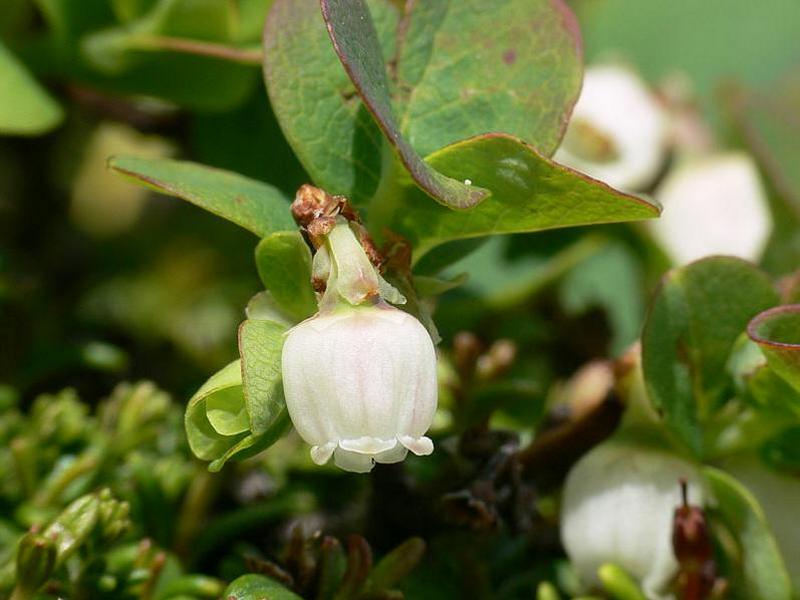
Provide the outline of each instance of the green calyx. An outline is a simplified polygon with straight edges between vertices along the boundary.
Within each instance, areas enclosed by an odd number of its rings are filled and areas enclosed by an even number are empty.
[[[394,304],[402,304],[407,301],[400,292],[384,280],[370,260],[348,222],[342,217],[338,217],[335,226],[327,235],[324,244],[319,247],[313,259],[313,279],[326,281],[325,291],[319,303],[320,312],[329,312],[338,307],[358,306],[364,304],[374,304],[382,299]]]

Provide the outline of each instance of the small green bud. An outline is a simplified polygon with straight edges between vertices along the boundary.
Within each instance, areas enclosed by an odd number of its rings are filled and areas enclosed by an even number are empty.
[[[58,554],[58,562],[63,563],[86,539],[97,524],[99,507],[99,500],[95,494],[83,496],[74,501],[45,529],[43,536],[54,541]]]
[[[111,542],[122,536],[130,526],[130,522],[129,517],[130,507],[128,502],[115,500],[108,488],[104,488],[97,494],[99,499],[98,514],[98,523],[100,534],[105,542]]]
[[[53,541],[44,536],[29,531],[20,541],[17,554],[16,569],[17,585],[25,590],[36,591],[50,578],[55,568],[57,555],[57,550]]]
[[[630,575],[617,565],[612,563],[607,563],[598,568],[598,576],[605,590],[609,593],[611,597],[617,600],[647,600],[636,582],[632,579]]]

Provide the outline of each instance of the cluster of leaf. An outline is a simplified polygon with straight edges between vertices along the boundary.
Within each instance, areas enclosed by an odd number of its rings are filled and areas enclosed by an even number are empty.
[[[8,393],[2,416],[0,461],[4,475],[0,493],[2,544],[1,588],[6,591],[14,587],[14,598],[31,598],[43,586],[49,594],[73,597],[139,597],[142,587],[162,587],[182,574],[175,558],[169,558],[169,576],[159,577],[167,557],[154,543],[170,547],[181,534],[175,516],[198,469],[191,459],[181,432],[181,411],[164,392],[148,382],[119,385],[92,415],[87,404],[81,402],[72,390],[38,397],[26,415],[13,406],[13,396]]]
[[[244,600],[256,597],[273,598],[277,600],[298,600],[303,597],[324,600],[362,599],[387,600],[405,597],[399,590],[393,589],[419,562],[425,550],[425,543],[420,538],[412,538],[396,547],[374,565],[371,547],[361,535],[351,535],[348,539],[346,552],[337,538],[329,536],[305,538],[299,529],[295,529],[286,550],[283,562],[287,569],[269,561],[253,560],[251,566],[257,573],[242,576],[230,584],[226,591],[226,597]],[[293,592],[289,588],[296,590],[300,595]]]
[[[783,474],[787,489],[800,487],[800,482],[790,476],[798,471],[796,448],[800,428],[800,310],[796,283],[780,287],[754,265],[734,258],[711,257],[668,272],[652,303],[642,336],[642,368],[647,395],[658,414],[659,435],[665,435],[676,452],[688,455],[705,464],[704,473],[716,502],[710,514],[728,530],[731,538],[720,537],[718,560],[737,595],[764,598],[792,598],[794,593],[789,573],[795,571],[793,555],[782,556],[772,535],[778,534],[766,520],[779,517],[759,507],[765,492],[757,487],[751,490],[737,479],[737,463],[742,457],[757,456],[761,469]],[[642,435],[633,428],[627,435]]]
[[[94,0],[90,3],[65,0],[12,0],[2,22],[12,43],[18,26],[29,21],[35,9],[46,22],[46,30],[34,40],[25,39],[21,51],[40,76],[64,78],[107,93],[155,96],[182,106],[204,110],[225,110],[244,102],[257,84],[257,72],[251,65],[259,63],[258,40],[269,0],[248,0],[232,3],[202,0]],[[14,134],[36,134],[52,129],[64,116],[63,110],[37,85],[19,62],[4,46],[0,55],[4,68],[16,78],[3,88],[1,131]]]
[[[149,382],[134,384],[120,384],[109,397],[98,405],[94,415],[71,389],[55,395],[40,395],[25,415],[13,406],[5,406],[2,417],[2,463],[8,476],[4,478],[0,500],[4,506],[15,506],[15,519],[24,526],[50,517],[65,504],[101,485],[107,485],[116,494],[132,503],[134,512],[158,516],[158,506],[174,503],[179,499],[195,472],[183,438],[177,428],[180,422],[180,409],[167,394]],[[142,490],[149,490],[149,494],[138,494]]]
[[[354,536],[345,553],[336,538],[303,537],[299,527],[294,529],[279,563],[270,562],[259,545],[241,544],[249,531],[304,511],[303,487],[282,489],[277,493],[264,491],[263,465],[252,465],[238,475],[239,497],[235,505],[212,518],[205,529],[200,526],[217,501],[219,489],[202,466],[192,460],[184,437],[181,408],[151,383],[121,384],[92,411],[70,390],[37,398],[26,414],[19,411],[12,391],[4,387],[0,442],[0,464],[5,475],[0,492],[0,591],[17,600],[48,597],[93,598],[211,599],[265,591],[287,598],[299,598],[290,588],[322,598],[396,598],[392,588],[418,563],[425,545],[417,538],[399,547],[372,566],[372,551],[364,538]],[[212,575],[186,574],[187,565],[199,565],[212,558],[228,565],[221,570],[232,582],[226,591],[224,581]],[[243,572],[266,572],[277,577],[280,583],[262,576],[240,576]]]

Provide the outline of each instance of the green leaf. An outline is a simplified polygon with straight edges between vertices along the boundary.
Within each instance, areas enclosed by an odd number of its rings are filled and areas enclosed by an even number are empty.
[[[402,581],[418,564],[422,559],[426,549],[426,543],[420,538],[410,538],[395,548],[380,560],[371,571],[367,579],[366,588],[371,591],[376,592],[389,590]]]
[[[281,309],[299,322],[317,312],[317,302],[311,282],[312,276],[312,256],[307,244],[300,233],[294,232],[276,232],[263,239],[258,245],[255,252],[257,270],[263,283]]]
[[[129,528],[130,524],[128,517],[129,506],[127,502],[121,502],[115,499],[107,487],[94,493],[82,496],[66,507],[47,527],[42,533],[43,537],[53,542],[57,550],[56,567],[62,565],[95,533],[94,539],[101,544],[113,542]]]
[[[290,424],[280,383],[280,352],[285,325],[264,321],[246,321],[240,330],[240,349],[243,358],[229,364],[210,378],[189,401],[185,416],[185,426],[191,451],[200,459],[210,461],[209,470],[213,472],[219,471],[227,461],[234,459],[240,460],[254,455],[270,446],[286,432]],[[256,324],[252,329],[246,324]]]
[[[226,589],[223,596],[226,600],[301,600],[303,599],[274,580],[262,575],[254,574],[248,574],[240,577],[233,581]]]
[[[219,457],[209,463],[208,470],[211,472],[219,472],[227,462],[234,459],[241,460],[255,455],[266,449],[288,432],[291,427],[291,422],[287,413],[285,412],[279,416],[268,431],[260,435],[248,434],[229,448]]]
[[[793,387],[796,391],[800,392],[800,304],[793,304],[776,307],[758,314],[749,324],[747,330],[751,339],[758,344],[766,357],[770,368]]]
[[[151,52],[146,54],[139,50],[136,56],[128,56],[123,53],[122,58],[126,63],[122,72],[79,69],[80,77],[85,79],[98,89],[110,94],[137,96],[153,96],[193,111],[204,112],[214,112],[229,111],[241,105],[250,97],[259,81],[258,70],[251,65],[240,64],[214,56],[172,52]],[[114,60],[114,54],[125,50],[123,42],[112,35],[108,40],[97,41],[100,47],[94,49],[95,54],[103,56],[108,60]],[[90,51],[88,39],[82,49],[85,53]],[[104,48],[100,41],[108,44]],[[122,48],[113,45],[123,44]]]
[[[141,17],[150,10],[157,0],[111,0],[110,4],[118,21],[125,23],[129,22]]]
[[[320,551],[321,557],[319,563],[319,575],[317,587],[318,591],[317,598],[324,599],[333,598],[339,585],[346,571],[347,563],[347,559],[341,544],[336,538],[329,536],[325,536],[322,540]]]
[[[750,492],[738,481],[724,472],[712,467],[705,467],[704,472],[717,503],[714,510],[734,533],[740,545],[742,557],[742,569],[745,589],[741,591],[743,596],[759,600],[790,600],[792,596],[791,583],[779,550],[760,505]]]
[[[22,63],[0,42],[0,134],[9,135],[37,135],[45,133],[59,124],[63,118],[63,112],[59,106],[28,72]]]
[[[461,273],[450,278],[438,278],[430,276],[420,275],[414,276],[413,283],[419,298],[426,298],[435,297],[462,286],[466,283],[469,278],[469,274],[465,272]]]
[[[239,347],[242,364],[242,381],[252,434],[259,435],[265,433],[277,422],[286,411],[282,385],[281,358],[282,347],[287,327],[283,324],[271,321],[245,320],[239,328]]]
[[[521,140],[503,134],[490,134],[459,142],[434,153],[426,159],[434,168],[456,179],[471,179],[474,184],[492,190],[492,196],[469,211],[453,211],[430,201],[427,196],[412,185],[407,185],[402,189],[403,205],[389,216],[387,226],[407,237],[413,244],[417,258],[436,246],[447,241],[505,233],[517,233],[580,225],[638,220],[655,217],[659,214],[659,208],[642,199],[622,193],[549,160]]]
[[[782,378],[771,368],[767,365],[763,365],[755,370],[747,380],[747,389],[749,397],[753,399],[754,403],[759,409],[782,413],[786,416],[800,418],[800,393]]]
[[[767,276],[749,263],[732,257],[711,257],[668,272],[651,306],[642,337],[643,371],[650,399],[663,414],[667,424],[697,453],[702,453],[702,436],[701,425],[726,399],[725,394],[729,391],[730,379],[725,368],[735,342],[753,316],[779,300]]]
[[[282,192],[267,184],[229,172],[189,162],[163,159],[148,159],[130,156],[114,156],[109,161],[109,168],[138,183],[164,194],[179,197],[228,220],[262,237],[277,231],[294,230],[296,226],[291,216],[288,202]]]
[[[234,459],[240,460],[259,453],[277,441],[291,426],[286,408],[281,379],[281,352],[287,325],[272,321],[247,319],[239,328],[239,346],[241,359],[230,364],[209,379],[192,398],[187,407],[185,422],[188,440],[194,454],[204,460],[210,461],[209,470],[213,472],[219,471],[227,461]]]
[[[434,276],[440,273],[448,267],[463,260],[468,257],[473,253],[480,250],[481,247],[491,239],[491,235],[483,238],[473,238],[458,240],[438,246],[426,254],[414,266],[414,273],[421,275]]]
[[[60,46],[59,51],[69,51],[69,46],[83,33],[108,23],[114,16],[107,0],[33,0],[36,5],[50,30],[51,30]]]
[[[380,180],[383,140],[379,130],[369,113],[359,100],[352,83],[342,68],[328,37],[317,0],[276,0],[268,16],[264,33],[264,74],[271,103],[285,136],[314,182],[333,194],[344,194],[356,203],[363,202],[374,194]],[[381,40],[390,39],[400,17],[398,9],[387,0],[379,0],[369,5]]]
[[[800,471],[800,426],[796,425],[783,430],[765,443],[761,450],[761,455],[766,462],[773,468],[780,470],[791,472],[796,472]]]
[[[463,293],[464,301],[470,303],[466,310],[473,312],[480,306],[496,311],[506,310],[527,300],[601,249],[605,243],[604,239],[594,235],[565,238],[557,244],[547,244],[536,248],[535,241],[529,236],[523,241],[510,236],[497,235],[491,237],[475,251],[447,268],[444,272],[447,276],[467,275],[467,281],[459,293]],[[460,300],[458,293],[450,297],[453,302]],[[420,281],[421,277],[415,277],[415,286]],[[448,304],[448,311],[453,308]]]
[[[197,574],[181,575],[166,581],[162,572],[155,596],[159,600],[186,600],[190,598],[198,600],[203,599],[213,600],[222,597],[225,587],[225,583],[213,577]]]
[[[402,130],[420,154],[427,155],[451,143],[486,132],[503,132],[520,138],[548,157],[557,149],[582,83],[582,51],[577,21],[565,3],[546,0],[496,0],[490,3],[480,0],[428,0],[412,4],[398,45],[397,72],[398,101],[403,104]]]
[[[185,426],[188,440],[191,450],[198,458],[208,461],[219,457],[244,437],[242,432],[232,435],[222,434],[214,428],[207,414],[207,401],[218,395],[226,396],[228,404],[232,402],[234,398],[244,407],[244,395],[242,385],[242,374],[240,361],[238,360],[229,364],[210,378],[193,396],[188,403],[185,416]]]
[[[161,0],[135,20],[116,27],[104,29],[85,36],[82,41],[82,51],[94,67],[108,74],[121,74],[135,66],[153,59],[148,53],[179,52],[242,62],[249,62],[244,58],[249,55],[246,49],[236,47],[238,28],[237,7],[229,2],[219,2],[215,0]],[[250,62],[259,65],[260,52],[256,48]],[[140,10],[138,6],[126,6],[121,9],[130,13]]]
[[[79,47],[80,56],[73,59],[82,79],[88,79],[94,86],[118,93],[156,96],[195,110],[208,111],[225,111],[244,102],[257,84],[261,53],[257,43],[269,0],[239,0],[232,2],[213,0],[161,0],[157,1],[117,0],[113,5],[119,24],[113,27],[95,28],[80,38],[80,44],[72,44],[68,49]],[[83,68],[83,61],[92,69]]]
[[[264,320],[278,322],[290,328],[297,321],[285,313],[279,306],[269,291],[263,291],[256,294],[249,300],[245,310],[247,318],[253,320]]]
[[[237,386],[220,390],[206,399],[206,415],[209,422],[216,432],[222,435],[231,436],[246,432],[250,426],[246,408],[242,396],[241,391]]]
[[[33,532],[29,532],[19,540],[16,555],[16,574],[17,586],[33,594],[37,590],[51,577],[56,565],[57,551],[55,541]]]
[[[344,67],[362,99],[373,115],[388,140],[397,151],[400,159],[418,186],[444,205],[453,208],[469,208],[479,203],[489,195],[487,191],[444,176],[426,164],[403,136],[393,110],[386,71],[380,43],[369,13],[363,0],[321,0],[322,10],[334,48]]]
[[[562,4],[541,0],[502,0],[488,5],[475,0],[456,2],[445,0],[412,3],[402,21],[395,1],[377,0],[368,3],[374,32],[361,2],[348,4],[339,0],[323,3],[333,40],[356,85],[342,68],[328,38],[315,0],[277,0],[268,18],[264,36],[265,77],[273,108],[288,140],[316,183],[330,192],[346,195],[358,203],[373,197],[382,180],[391,187],[395,174],[390,172],[381,132],[357,94],[361,94],[407,165],[430,192],[442,184],[435,163],[427,167],[417,158],[465,137],[499,130],[520,137],[548,155],[556,149],[580,86],[581,64],[577,30],[572,15]],[[445,173],[455,181],[447,185],[462,195],[464,178]],[[463,197],[449,204],[465,206]],[[383,61],[389,61],[389,82]]]

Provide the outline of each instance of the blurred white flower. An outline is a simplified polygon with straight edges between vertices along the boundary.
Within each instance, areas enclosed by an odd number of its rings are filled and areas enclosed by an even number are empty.
[[[389,305],[383,298],[400,304],[406,300],[376,272],[348,224],[340,219],[317,252],[314,261],[314,277],[324,277],[327,283],[318,314],[292,328],[287,335],[282,352],[283,385],[289,414],[299,435],[312,446],[311,457],[316,464],[324,464],[333,456],[336,466],[356,473],[370,471],[376,462],[391,463],[402,461],[409,450],[418,455],[431,454],[433,442],[424,435],[431,425],[437,406],[437,361],[433,342],[429,333],[415,317]]]
[[[622,190],[639,190],[651,183],[664,162],[667,149],[668,123],[666,113],[641,79],[629,69],[614,65],[591,67],[586,71],[581,94],[575,106],[562,145],[553,157],[557,161]]]
[[[763,253],[772,229],[772,220],[765,193],[755,164],[747,155],[739,153],[725,153],[692,160],[675,168],[663,181],[656,192],[656,198],[664,208],[661,217],[647,223],[653,235],[676,264],[683,264],[711,255],[730,255],[757,262]]]
[[[111,122],[102,122],[95,130],[88,141],[71,192],[70,214],[74,223],[85,232],[97,237],[113,236],[127,231],[137,222],[145,206],[149,191],[142,187],[132,185],[108,169],[106,163],[111,155],[128,154],[149,158],[163,158],[171,156],[176,151],[171,143],[157,136],[143,135],[128,125]]]
[[[660,450],[633,446],[616,442],[606,442],[593,449],[573,467],[567,478],[563,495],[561,523],[561,538],[567,553],[583,582],[588,585],[599,584],[597,572],[601,565],[611,562],[622,568],[638,581],[647,597],[653,599],[669,597],[667,589],[679,570],[672,547],[672,529],[674,510],[682,504],[680,480],[687,481],[689,504],[703,505],[704,493],[699,473],[692,464]]]
[[[437,402],[436,355],[430,335],[416,318],[388,305],[339,308],[328,314],[313,317],[293,328],[286,338],[282,357],[283,381],[288,410],[295,427],[303,439],[312,446],[311,455],[315,463],[324,464],[333,455],[336,465],[349,471],[364,472],[371,470],[375,462],[390,463],[403,461],[408,449],[419,455],[429,455],[433,449],[432,441],[424,435],[432,422]]]

